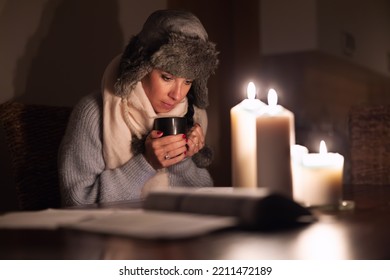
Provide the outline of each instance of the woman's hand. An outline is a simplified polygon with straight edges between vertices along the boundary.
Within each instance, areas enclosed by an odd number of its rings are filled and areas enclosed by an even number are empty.
[[[179,162],[185,158],[187,151],[187,140],[185,134],[171,135],[163,137],[162,131],[152,130],[146,139],[145,144],[145,152],[144,156],[151,166],[155,169],[159,169],[171,166]]]
[[[187,156],[190,157],[197,153],[204,147],[205,139],[202,128],[199,124],[195,124],[191,129],[188,134],[188,138],[187,145],[188,149],[187,150]]]

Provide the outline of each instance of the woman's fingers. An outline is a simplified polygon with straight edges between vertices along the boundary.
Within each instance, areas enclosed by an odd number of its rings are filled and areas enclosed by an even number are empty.
[[[162,133],[154,130],[149,135],[145,143],[145,157],[150,164],[156,169],[164,168],[177,163],[182,160],[185,156],[187,151],[186,146],[186,136],[182,134],[178,135],[174,135],[163,137]]]
[[[188,151],[187,156],[192,156],[201,150],[204,146],[204,138],[203,131],[199,124],[195,124],[191,129],[188,135],[188,143],[187,141]]]
[[[153,130],[149,135],[145,143],[145,157],[150,164],[156,169],[159,169],[170,166],[179,162],[186,157],[191,157],[200,151],[205,146],[205,139],[202,128],[199,124],[195,124],[189,131],[187,136],[183,134],[164,136],[161,131]]]

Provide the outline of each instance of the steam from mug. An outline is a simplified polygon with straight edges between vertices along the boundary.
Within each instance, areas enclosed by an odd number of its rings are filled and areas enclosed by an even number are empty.
[[[154,122],[153,129],[156,130],[161,131],[163,132],[163,136],[181,134],[186,134],[187,130],[187,123],[186,118],[182,117],[164,117],[160,118],[156,118]]]

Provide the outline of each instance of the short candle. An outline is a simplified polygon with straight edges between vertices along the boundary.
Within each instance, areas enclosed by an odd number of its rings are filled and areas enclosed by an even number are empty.
[[[342,185],[344,158],[343,156],[337,153],[328,153],[325,142],[321,140],[320,145],[320,149],[319,153],[310,153],[302,156],[302,160],[304,187],[304,204],[308,206],[337,206],[340,202],[342,198]]]
[[[292,166],[293,188],[293,197],[295,201],[300,203],[304,203],[304,193],[305,195],[304,188],[303,172],[302,167],[302,156],[309,153],[307,147],[300,145],[292,145],[291,148],[291,158]]]

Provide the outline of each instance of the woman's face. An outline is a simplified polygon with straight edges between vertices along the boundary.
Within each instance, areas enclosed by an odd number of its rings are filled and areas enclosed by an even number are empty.
[[[192,80],[183,78],[180,78],[159,69],[154,69],[141,80],[144,90],[152,105],[156,113],[165,113],[170,111],[185,98],[188,93],[190,89],[192,84]]]

